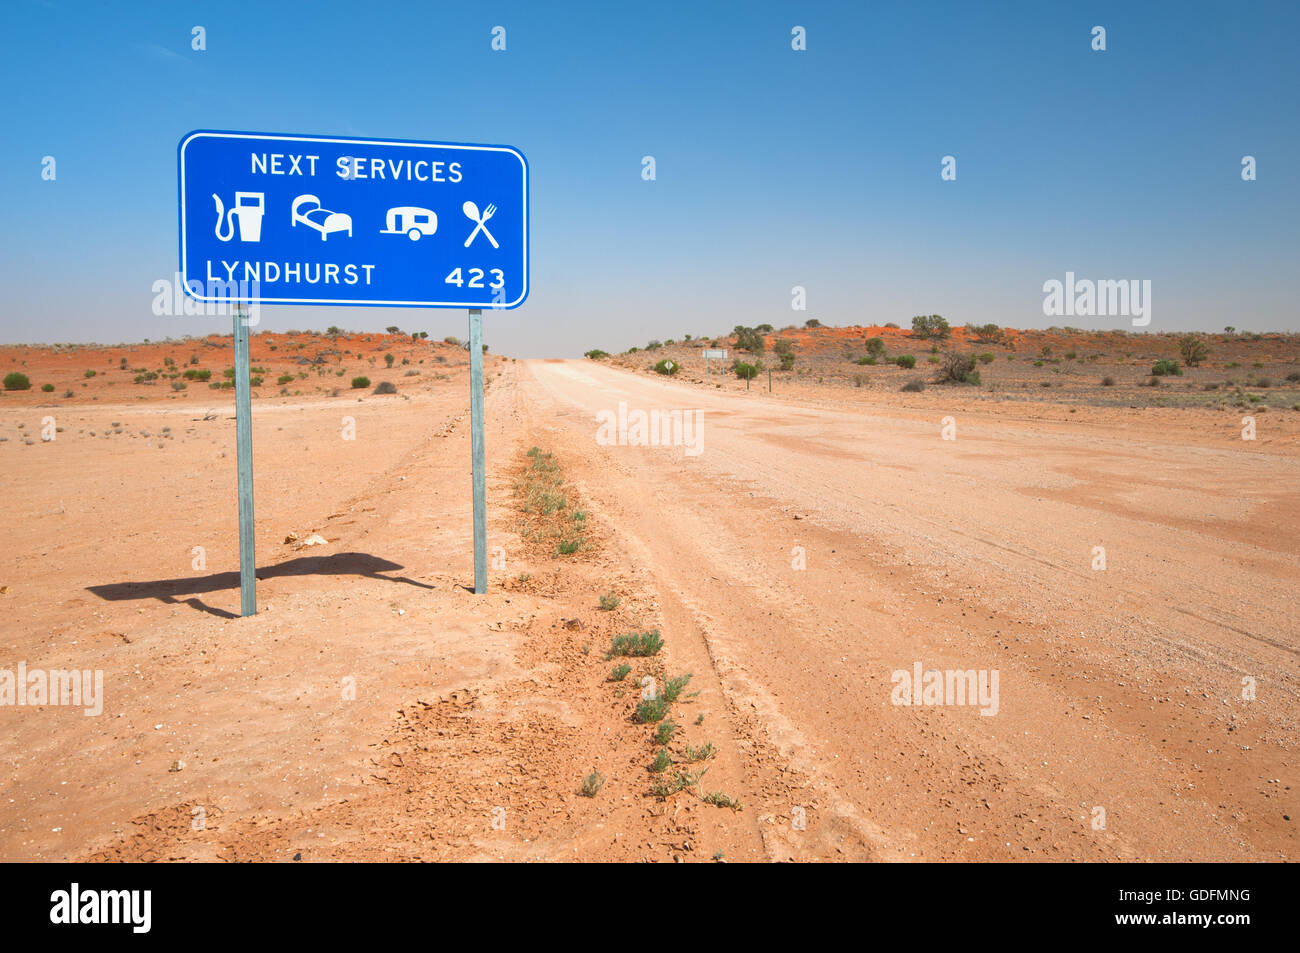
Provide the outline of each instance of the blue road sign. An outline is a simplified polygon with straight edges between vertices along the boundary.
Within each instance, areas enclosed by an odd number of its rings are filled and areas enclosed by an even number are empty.
[[[520,151],[504,146],[207,131],[194,131],[178,144],[180,268],[187,293],[201,301],[241,300],[252,303],[508,309],[519,306],[528,294],[528,167]]]

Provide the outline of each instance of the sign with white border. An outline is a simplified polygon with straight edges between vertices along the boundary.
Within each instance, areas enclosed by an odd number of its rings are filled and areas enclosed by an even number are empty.
[[[528,165],[520,150],[507,146],[199,130],[186,135],[178,145],[180,270],[186,293],[201,302],[232,300],[264,304],[513,309],[528,295]]]

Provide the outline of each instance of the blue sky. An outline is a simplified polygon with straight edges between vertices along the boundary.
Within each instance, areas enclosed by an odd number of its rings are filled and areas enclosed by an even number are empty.
[[[1045,318],[1042,283],[1073,270],[1079,277],[1152,280],[1152,331],[1223,328],[1299,330],[1292,285],[1300,246],[1300,188],[1290,164],[1300,151],[1299,5],[1291,3],[710,3],[672,4],[468,3],[368,4],[163,3],[119,5],[8,0],[0,45],[5,113],[0,216],[0,341],[120,341],[229,331],[224,318],[154,316],[152,283],[176,271],[176,143],[198,128],[513,144],[528,156],[531,173],[531,294],[520,310],[485,314],[485,338],[496,353],[558,357],[746,324],[900,322],[920,313],[1013,326],[1130,327],[1126,318]],[[463,310],[265,307],[262,328],[426,329],[434,336],[466,333]],[[1242,182],[1241,156],[1256,156],[1258,181]],[[792,312],[790,288],[806,287],[808,311]],[[957,180],[940,180],[941,156],[956,156]],[[1091,50],[1092,26],[1107,28],[1107,51]],[[794,25],[807,28],[807,51],[790,49]],[[193,26],[206,27],[206,51],[190,50]],[[643,155],[656,157],[657,180],[641,179]],[[490,49],[495,25],[506,27],[507,51]],[[42,181],[42,157],[56,157],[57,179]]]

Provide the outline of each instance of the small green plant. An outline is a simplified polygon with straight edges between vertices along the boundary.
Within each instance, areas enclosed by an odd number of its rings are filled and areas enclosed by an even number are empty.
[[[385,354],[384,359],[388,368],[392,368],[394,364],[395,360],[395,356],[390,352]]]
[[[648,724],[662,721],[666,716],[669,710],[669,702],[660,694],[656,698],[642,699],[639,703],[634,713],[634,720],[642,724]]]
[[[654,760],[651,764],[649,770],[655,773],[660,773],[668,769],[672,764],[672,760],[666,749],[661,747],[658,751]]]
[[[1166,359],[1162,359],[1157,361],[1153,364],[1151,372],[1154,377],[1167,376],[1182,376],[1183,372],[1179,362]]]
[[[915,367],[916,359],[915,355],[906,354],[904,355],[897,355],[891,359],[893,363],[902,368],[911,369]]]
[[[47,383],[41,386],[41,390],[44,392],[49,393],[54,391],[54,384]]]
[[[663,641],[658,629],[637,633],[629,633],[616,636],[612,639],[611,647],[606,658],[612,658],[621,656],[630,657],[646,657],[656,655],[664,645]]]
[[[721,792],[714,791],[706,795],[701,799],[706,803],[720,807],[729,808],[734,811],[738,811],[742,810],[742,806],[739,801]]]
[[[608,679],[610,681],[619,682],[624,680],[631,670],[631,666],[625,663],[621,663],[613,668],[610,673]]]
[[[17,391],[30,389],[31,385],[29,378],[25,375],[19,372],[12,372],[3,377],[3,386],[6,391]]]
[[[716,750],[711,742],[707,742],[698,748],[687,745],[686,750],[686,757],[687,761],[694,763],[712,759],[716,754]]]
[[[663,693],[664,697],[671,703],[675,703],[692,677],[691,673],[687,675],[669,678],[665,681]]]
[[[571,537],[573,538],[563,539],[557,544],[556,551],[558,555],[571,555],[578,551],[581,547],[583,541],[581,537]]]
[[[665,798],[684,790],[697,786],[708,769],[706,768],[694,774],[679,768],[670,775],[666,773],[657,778],[651,785],[651,794],[657,797]]]
[[[95,377],[98,373],[92,369],[85,369],[83,376],[88,379]]]
[[[295,379],[294,375],[290,374],[282,374],[277,379],[277,384],[284,385],[293,382]],[[191,372],[187,371],[185,376],[189,376]]]
[[[695,724],[699,725],[704,723],[705,717],[704,713],[700,713],[697,717]]]
[[[982,363],[987,364],[992,363],[995,359],[995,355],[990,352],[986,352],[978,354],[978,360]]]
[[[377,395],[394,395],[398,393],[396,386],[392,381],[382,381],[374,388],[373,393]]]
[[[585,352],[584,356],[593,360],[598,360],[609,356],[609,353],[600,349],[593,349]]]
[[[671,376],[677,374],[680,369],[680,363],[672,360],[669,358],[663,358],[654,365],[654,370],[661,375]]]
[[[603,786],[606,780],[606,778],[594,769],[591,773],[583,779],[582,785],[579,793],[583,796],[589,798],[594,798]]]
[[[738,361],[734,365],[733,369],[737,376],[745,380],[751,380],[759,375],[757,365]]]
[[[607,593],[600,596],[599,603],[599,608],[603,611],[612,611],[617,608],[621,601],[619,597],[612,593]]]
[[[657,744],[662,745],[666,745],[670,743],[677,729],[676,723],[666,719],[659,724],[654,736]]]
[[[361,389],[368,388],[371,382],[369,378],[364,376],[353,377],[351,384],[352,389]]]

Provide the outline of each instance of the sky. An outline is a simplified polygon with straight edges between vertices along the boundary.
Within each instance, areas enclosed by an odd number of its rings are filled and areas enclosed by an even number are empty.
[[[229,318],[154,314],[155,284],[178,270],[177,145],[190,130],[206,129],[499,144],[517,147],[529,160],[530,294],[519,309],[484,313],[484,339],[496,354],[573,357],[592,347],[615,351],[657,339],[727,333],[735,324],[909,324],[912,315],[940,313],[953,323],[1134,329],[1129,316],[1045,316],[1043,283],[1064,278],[1151,281],[1149,332],[1197,330],[1300,330],[1293,293],[1300,249],[1300,186],[1291,164],[1300,152],[1300,5],[1293,3],[1102,2],[926,3],[339,3],[85,3],[6,0],[0,39],[0,93],[5,99],[0,156],[0,342],[116,342],[229,332]],[[466,334],[465,310],[265,306],[260,329],[427,330],[432,337]],[[1242,157],[1254,156],[1256,179],[1242,180]],[[206,50],[192,49],[193,27],[204,27]],[[505,27],[505,51],[491,49],[496,26]],[[1105,51],[1094,50],[1094,26],[1105,27]],[[803,27],[807,49],[792,49],[794,28]],[[956,178],[942,178],[944,156],[954,157]],[[805,289],[804,311],[793,308],[795,286]],[[654,180],[643,177],[644,156],[654,157]]]

